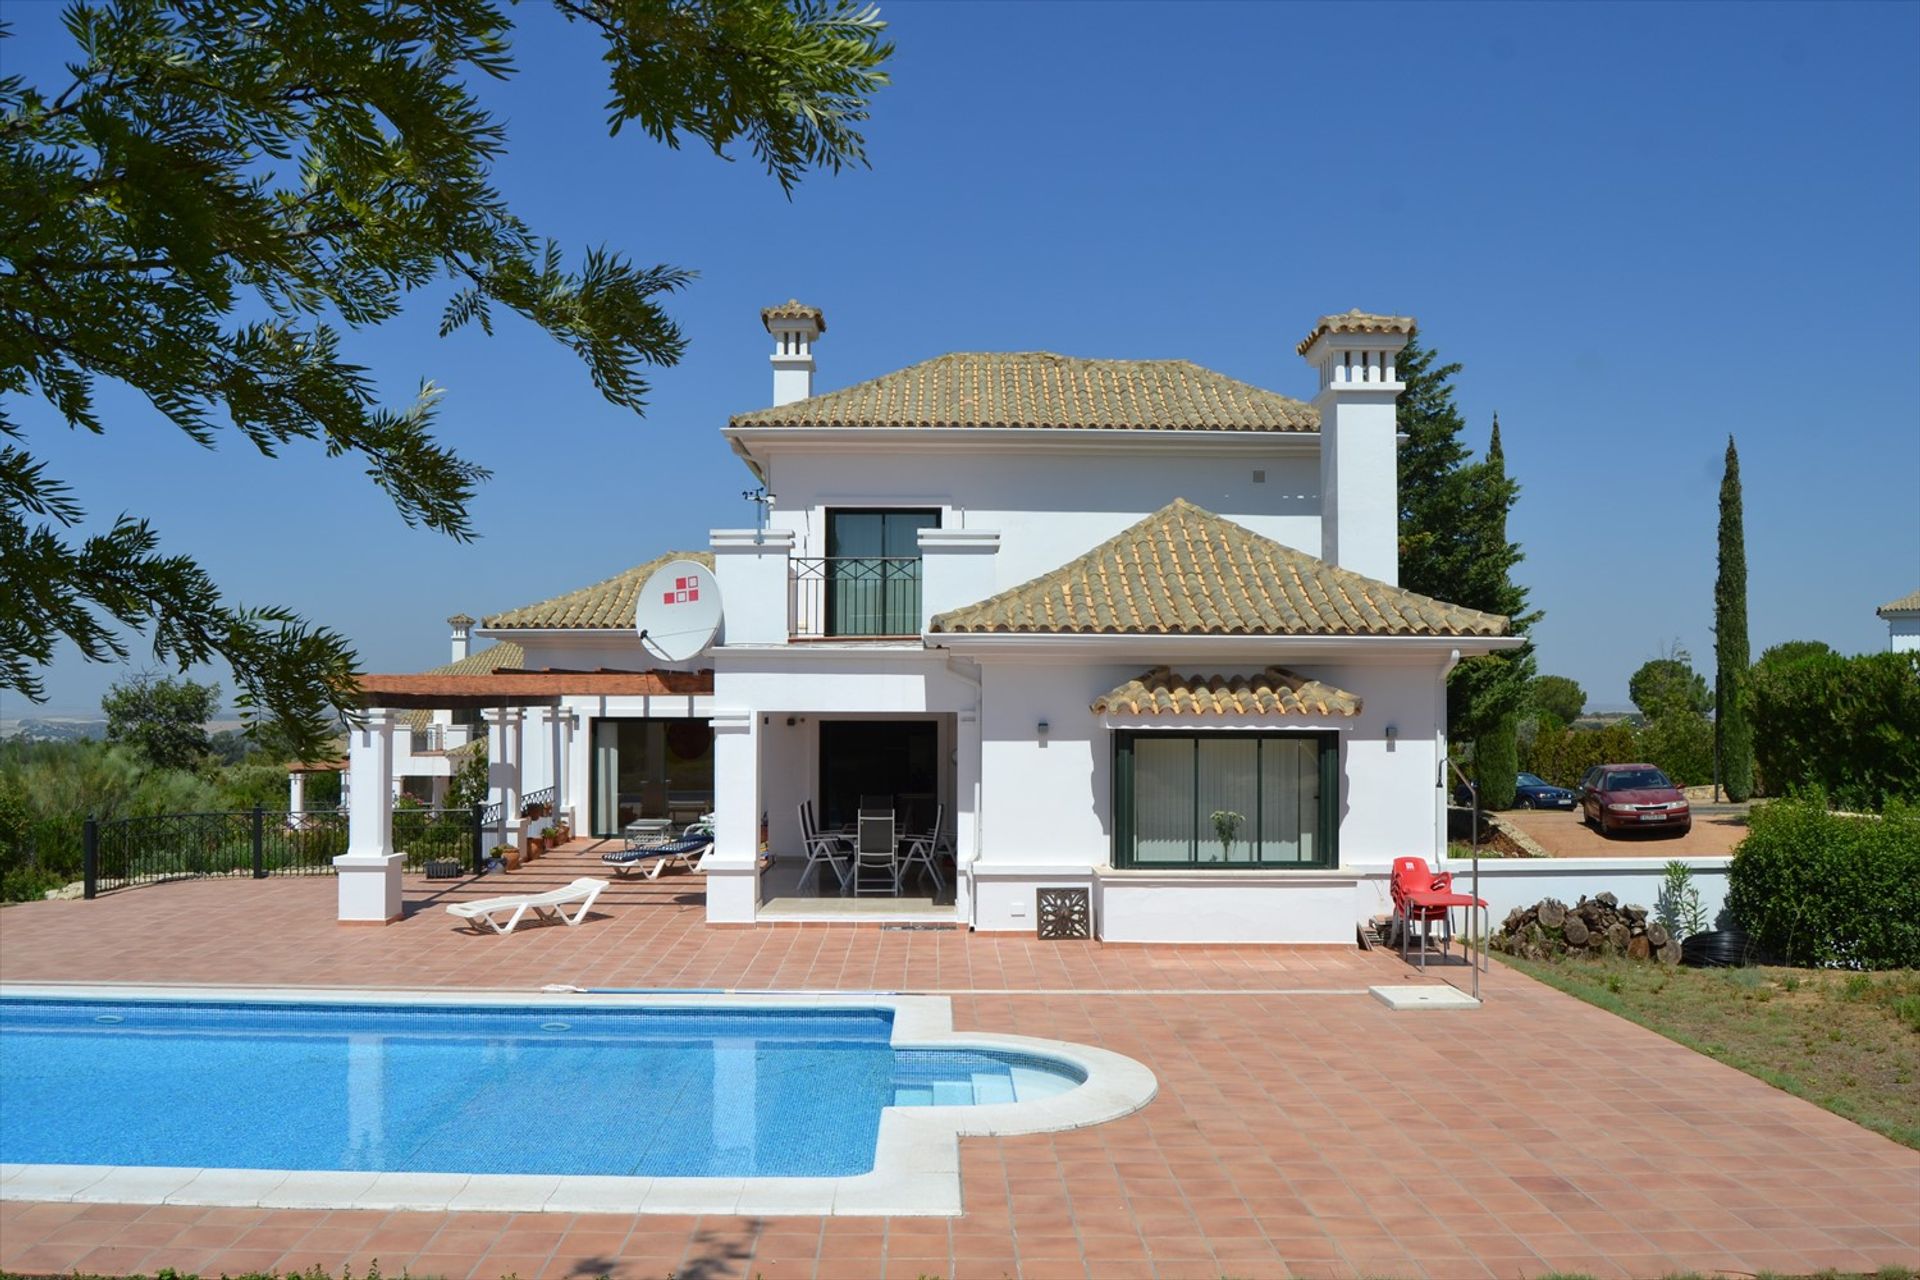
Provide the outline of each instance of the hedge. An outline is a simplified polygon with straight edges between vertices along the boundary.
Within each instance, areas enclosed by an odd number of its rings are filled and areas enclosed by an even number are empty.
[[[1920,968],[1920,811],[1895,802],[1881,818],[1830,814],[1822,796],[1777,800],[1753,809],[1750,832],[1737,848],[1730,871],[1727,911],[1772,958],[1786,964],[1871,969]]]

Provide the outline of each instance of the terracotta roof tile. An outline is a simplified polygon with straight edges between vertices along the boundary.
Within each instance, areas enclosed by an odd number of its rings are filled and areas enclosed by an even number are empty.
[[[1303,355],[1321,335],[1329,333],[1386,333],[1411,335],[1417,327],[1413,317],[1373,314],[1354,309],[1347,313],[1323,316],[1309,334],[1296,347],[1297,353]]]
[[[1361,713],[1362,700],[1355,694],[1274,666],[1257,675],[1178,675],[1161,665],[1095,699],[1090,708],[1096,713],[1132,716],[1294,716],[1312,718],[1353,717]]]
[[[688,559],[712,568],[712,554],[705,551],[671,551],[596,584],[537,603],[487,617],[483,625],[489,629],[633,629],[638,592],[650,575],[673,559]]]
[[[827,329],[823,312],[816,308],[801,303],[796,299],[790,299],[785,303],[765,308],[761,312],[763,324],[771,329],[771,321],[779,319],[812,319],[822,335]]]
[[[729,423],[736,427],[982,427],[1207,430],[1258,432],[1317,432],[1318,413],[1303,402],[1228,377],[1183,360],[1099,360],[1033,353],[952,353],[859,384],[784,405],[737,415]]]
[[[1893,613],[1920,612],[1920,589],[1882,605],[1875,612],[1883,617]]]
[[[1502,637],[1509,631],[1509,619],[1438,601],[1347,570],[1286,546],[1179,499],[1061,568],[975,604],[936,615],[929,629],[937,633],[1140,634]]]

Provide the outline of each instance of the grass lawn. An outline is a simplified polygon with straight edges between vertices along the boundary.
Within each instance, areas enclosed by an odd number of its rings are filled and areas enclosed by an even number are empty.
[[[1905,970],[1873,974],[1780,968],[1700,969],[1662,966],[1622,959],[1533,961],[1499,954],[1498,959],[1554,987],[1628,1019],[1916,1149],[1920,1149],[1920,971]]]

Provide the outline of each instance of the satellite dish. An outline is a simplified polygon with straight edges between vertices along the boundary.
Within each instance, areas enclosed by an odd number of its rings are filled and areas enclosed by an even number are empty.
[[[665,661],[684,661],[699,655],[710,646],[722,619],[722,604],[712,569],[694,560],[673,560],[652,574],[642,586],[636,606],[635,625],[642,644],[652,656]]]

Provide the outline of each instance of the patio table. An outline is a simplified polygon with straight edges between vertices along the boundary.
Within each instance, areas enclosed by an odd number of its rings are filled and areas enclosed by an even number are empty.
[[[1415,909],[1437,909],[1449,911],[1456,906],[1470,911],[1476,908],[1485,909],[1488,905],[1486,900],[1464,893],[1434,890],[1407,890],[1404,898]],[[1423,924],[1419,960],[1419,969],[1424,972],[1427,948],[1427,929]],[[1470,963],[1479,964],[1484,958],[1479,959],[1469,956]]]

